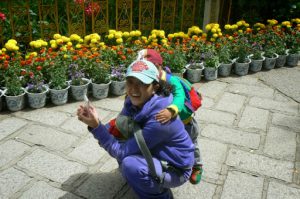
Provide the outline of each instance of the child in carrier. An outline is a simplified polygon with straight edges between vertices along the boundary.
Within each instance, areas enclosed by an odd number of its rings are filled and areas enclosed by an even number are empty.
[[[156,118],[159,122],[163,123],[167,122],[178,115],[184,123],[186,131],[188,132],[195,146],[195,153],[194,151],[195,160],[192,173],[189,181],[193,184],[197,184],[200,182],[203,170],[202,166],[203,164],[197,140],[199,133],[199,128],[197,122],[193,116],[193,114],[201,105],[201,96],[194,94],[197,93],[191,85],[185,80],[171,74],[170,71],[167,72],[162,69],[163,60],[161,56],[156,50],[152,49],[142,49],[138,54],[138,60],[146,60],[152,62],[158,69],[160,73],[160,79],[169,83],[173,88],[172,95],[173,93],[173,103],[166,108],[162,110],[157,114]]]

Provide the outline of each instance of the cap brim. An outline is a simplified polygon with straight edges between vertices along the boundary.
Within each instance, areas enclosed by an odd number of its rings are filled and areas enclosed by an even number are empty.
[[[150,84],[155,80],[141,73],[136,73],[132,72],[131,74],[127,75],[127,77],[134,77],[138,79],[144,83],[145,84]]]

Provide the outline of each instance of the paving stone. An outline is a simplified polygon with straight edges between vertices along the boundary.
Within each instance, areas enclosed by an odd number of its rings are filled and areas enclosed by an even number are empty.
[[[224,163],[226,156],[227,146],[224,144],[206,139],[198,139],[200,144],[201,149],[201,153],[203,160],[203,167],[204,169],[203,176],[215,179],[218,179],[221,169],[223,163]]]
[[[213,110],[202,108],[200,108],[199,110],[198,108],[195,118],[198,120],[210,123],[214,123],[226,125],[232,125],[236,117],[234,114],[222,112],[220,111]]]
[[[66,130],[71,131],[75,135],[80,136],[88,134],[89,132],[87,128],[87,125],[79,121],[77,117],[71,117],[61,125],[61,129],[62,128]]]
[[[174,197],[174,198],[183,199],[198,199],[209,198],[213,198],[214,193],[216,188],[216,185],[210,183],[204,182],[206,181],[201,181],[200,184],[196,185],[193,185],[189,182],[187,182],[183,185],[176,188],[173,188],[172,190]]]
[[[295,161],[296,145],[296,133],[285,130],[275,127],[270,127],[266,137],[266,142],[264,148],[264,153],[274,157],[274,158],[278,158],[291,161]]]
[[[7,136],[13,133],[17,130],[26,125],[28,122],[22,119],[14,118],[8,118],[1,121],[0,122],[0,140],[1,140]]]
[[[198,90],[204,97],[205,100],[205,97],[209,97],[214,99],[215,98],[219,95],[223,93],[228,84],[223,82],[215,81],[210,81],[212,82],[208,82],[201,86]]]
[[[298,112],[298,104],[286,102],[280,102],[269,99],[256,97],[254,97],[250,99],[249,103],[250,105],[264,109],[274,110],[282,112],[292,113],[293,114],[297,114]]]
[[[214,104],[214,100],[208,97],[203,97],[202,103],[202,107],[205,108],[209,108],[213,106]]]
[[[300,197],[300,188],[297,188],[291,187],[287,185],[283,184],[273,181],[272,180],[269,184],[269,186],[267,194],[267,199],[274,199],[272,198],[280,199],[299,199]]]
[[[0,158],[1,156],[0,163],[0,167],[1,167],[13,160],[19,157],[25,153],[30,148],[29,146],[19,142],[12,140],[8,140],[8,141],[0,145]]]
[[[107,158],[102,166],[100,167],[99,172],[105,172],[107,173],[119,168],[119,165],[116,159],[111,157],[110,155],[109,158]],[[107,156],[107,153],[104,155]]]
[[[95,139],[91,137],[83,142],[83,143],[75,148],[69,155],[71,157],[78,159],[91,165],[92,165],[99,161],[106,152],[102,147],[100,147],[96,139]]]
[[[2,199],[8,198],[12,195],[18,191],[28,183],[31,179],[30,177],[29,177],[24,173],[20,171],[13,168],[10,168],[6,170],[0,172],[0,198]]]
[[[235,84],[231,84],[227,89],[227,91],[238,94],[241,94],[249,96],[257,96],[265,98],[273,98],[274,90],[270,88],[266,88],[262,87],[249,85]]]
[[[263,130],[265,131],[266,129],[268,118],[269,112],[265,110],[252,107],[248,106],[247,105],[243,113],[240,121],[238,125],[239,127],[244,128],[251,128]]]
[[[86,198],[94,198],[101,199],[114,198],[114,195],[124,186],[125,182],[124,178],[123,178],[118,170],[114,170],[116,171],[106,173],[102,172],[103,173],[95,173],[89,174],[89,178],[76,190],[76,194],[77,194]]]
[[[210,138],[216,139],[222,142],[243,146],[254,149],[258,149],[260,142],[260,135],[243,131],[237,130],[230,128],[219,126],[213,124],[209,124],[201,131],[201,135]]]
[[[221,199],[241,199],[239,198],[248,199],[258,199],[262,198],[263,185],[264,179],[261,177],[257,177],[244,173],[233,171],[229,172],[224,185],[223,190],[221,197]]]
[[[81,104],[85,104],[84,103],[83,101],[77,101],[79,102],[75,102],[64,104],[65,105],[51,107],[51,110],[55,111],[64,112],[74,115],[76,114],[78,108]]]
[[[30,120],[43,123],[49,125],[58,126],[65,121],[68,117],[69,116],[65,113],[60,112],[45,108],[41,108],[43,109],[38,109],[26,112],[24,112],[22,111],[14,113],[19,117],[21,117]]]
[[[124,103],[125,98],[124,96],[120,96],[120,97],[111,98],[107,98],[93,102],[93,105],[99,108],[102,108],[114,111],[120,112],[122,110]]]
[[[66,199],[66,195],[69,195],[69,198],[79,199],[79,197],[65,191],[53,187],[42,181],[38,181],[29,189],[22,194],[19,198],[20,199],[51,199],[62,198]]]
[[[255,154],[235,149],[230,149],[226,164],[234,167],[251,171],[256,172],[262,175],[266,175],[272,177],[284,180],[288,182],[291,182],[293,173],[294,166],[293,162],[284,161],[280,160],[277,160],[260,155]]]
[[[300,117],[288,116],[283,114],[275,113],[273,115],[272,122],[273,124],[283,126],[289,127],[291,129],[297,132],[300,132]]]
[[[56,182],[63,183],[71,177],[76,178],[72,175],[76,175],[78,178],[81,173],[88,171],[86,167],[77,163],[73,161],[70,161],[59,156],[37,149],[37,150],[28,156],[27,156],[17,164],[19,166],[27,169],[31,171],[47,178],[51,180]]]
[[[19,136],[19,138],[34,144],[41,145],[45,146],[51,149],[63,150],[71,146],[78,138],[74,136],[67,134],[53,128],[36,125],[31,125],[27,127],[26,127]]]
[[[260,81],[256,78],[255,78],[248,76],[242,76],[238,77],[228,77],[222,78],[222,81],[230,83],[236,83],[240,84],[253,85],[257,85],[259,82]]]
[[[284,102],[289,102],[291,103],[298,104],[286,96],[277,91],[275,91],[274,98],[274,100]]]
[[[217,104],[216,109],[223,111],[231,112],[237,114],[238,114],[243,106],[244,103],[247,97],[239,95],[225,92],[219,100],[219,101]]]

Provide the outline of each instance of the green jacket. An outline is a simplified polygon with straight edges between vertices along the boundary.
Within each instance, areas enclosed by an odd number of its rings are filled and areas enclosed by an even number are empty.
[[[186,107],[185,104],[185,98],[186,98],[184,89],[181,84],[179,77],[171,75],[168,82],[173,88],[172,95],[173,93],[173,99],[172,104],[167,107],[173,110],[175,114],[172,116],[174,117],[178,115],[180,117],[184,124],[186,124],[190,122],[192,118],[192,114],[191,110]],[[164,81],[167,81],[166,72],[164,71],[163,70],[160,76],[160,79]]]

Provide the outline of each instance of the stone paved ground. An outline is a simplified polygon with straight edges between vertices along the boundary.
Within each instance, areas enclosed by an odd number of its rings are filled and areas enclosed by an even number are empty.
[[[189,182],[179,188],[172,189],[176,199],[214,198],[229,199],[239,198],[264,199],[282,198],[291,199],[300,199],[300,115],[299,111],[300,95],[300,66],[293,68],[281,68],[241,77],[220,78],[216,81],[199,83],[195,85],[204,96],[204,106],[197,112],[196,117],[202,128],[199,142],[205,164],[205,170],[203,180],[200,185],[193,186]],[[75,116],[76,107],[81,103],[76,102],[61,106],[48,106],[42,109],[34,110],[27,109],[14,113],[0,112],[0,198],[44,199],[59,198],[104,198],[122,198],[129,199],[135,197],[120,175],[117,169],[117,164],[97,143]],[[102,120],[107,121],[115,116],[122,107],[123,97],[114,98],[110,97],[103,100],[93,101],[99,112]]]

